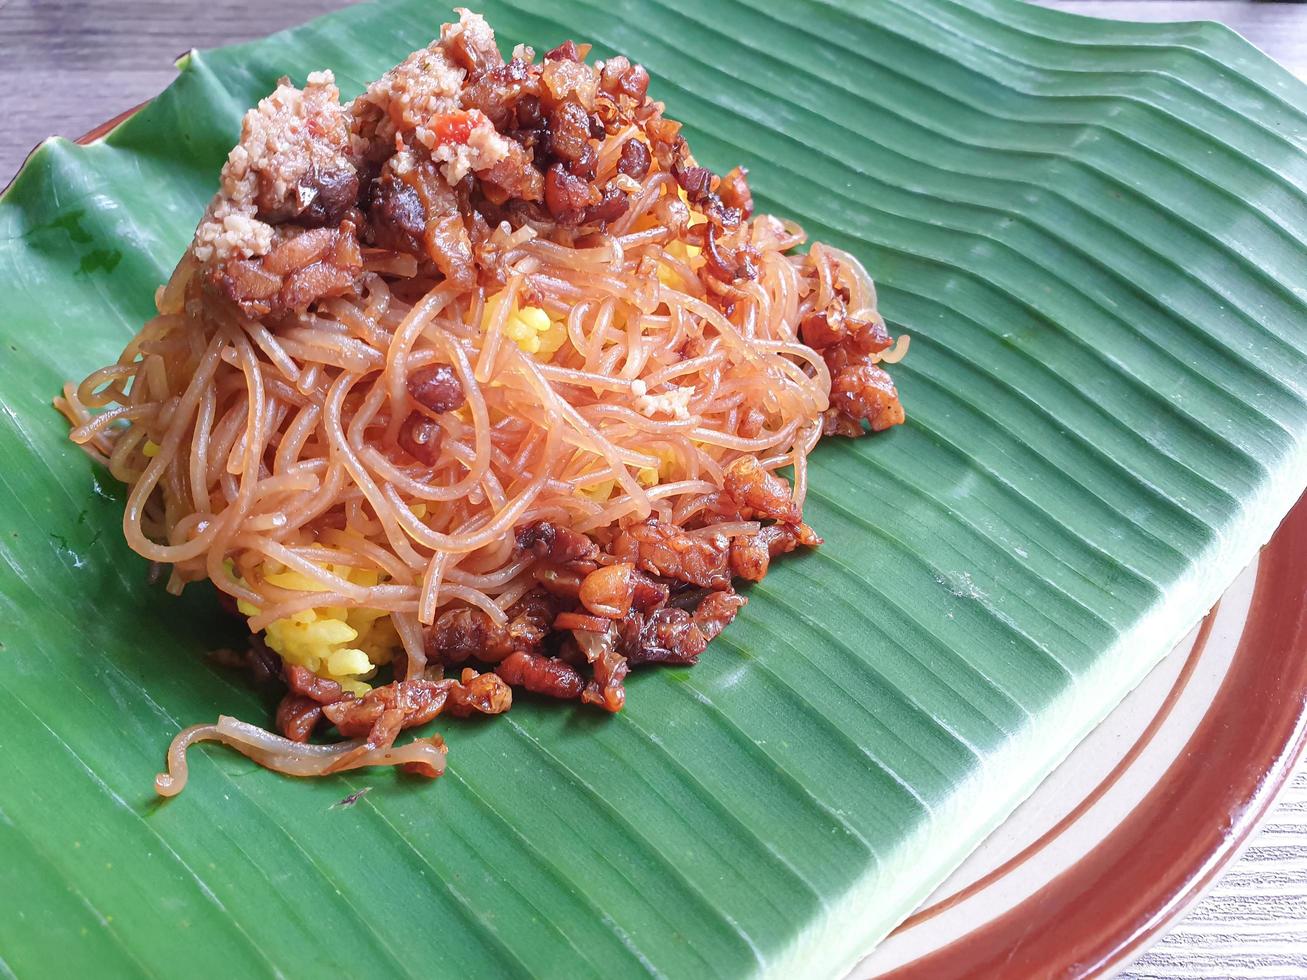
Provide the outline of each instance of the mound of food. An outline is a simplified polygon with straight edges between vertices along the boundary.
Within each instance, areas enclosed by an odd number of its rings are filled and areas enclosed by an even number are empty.
[[[907,350],[887,334],[869,277],[853,257],[822,244],[795,255],[805,236],[792,222],[755,214],[744,170],[718,176],[695,162],[676,123],[648,95],[649,73],[621,56],[587,65],[588,46],[567,42],[540,58],[520,44],[505,61],[484,19],[462,10],[460,20],[344,105],[329,71],[311,74],[302,90],[285,80],[249,114],[191,246],[156,299],[158,311],[113,364],[66,388],[58,404],[73,424],[72,437],[130,488],[123,527],[131,548],[170,571],[169,591],[207,577],[248,621],[253,644],[234,658],[286,684],[273,733],[226,718],[179,735],[157,788],[169,796],[185,783],[184,747],[205,737],[226,741],[266,766],[301,776],[390,763],[437,776],[446,754],[439,735],[395,748],[397,734],[439,716],[502,713],[517,689],[620,711],[628,669],[647,663],[692,665],[744,604],[732,581],[762,579],[776,555],[821,543],[802,519],[809,453],[823,435],[882,430],[905,418],[886,364]],[[318,746],[309,737],[331,726],[345,739]]]

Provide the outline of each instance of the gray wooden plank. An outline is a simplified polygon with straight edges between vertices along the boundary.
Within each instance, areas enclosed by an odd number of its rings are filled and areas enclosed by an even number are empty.
[[[257,4],[246,0],[9,0],[0,0],[0,118],[4,119],[3,138],[0,142],[0,186],[9,181],[31,149],[50,134],[74,138],[160,92],[175,76],[174,60],[192,48],[210,48],[260,37],[348,5],[347,0],[274,0]]]

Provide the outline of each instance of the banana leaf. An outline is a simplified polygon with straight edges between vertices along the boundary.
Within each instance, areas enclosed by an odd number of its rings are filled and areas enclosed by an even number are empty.
[[[200,216],[243,111],[285,75],[331,66],[348,95],[435,33],[448,10],[419,0],[357,6],[263,41],[185,57],[177,81],[138,115],[92,146],[44,143],[0,203],[0,975],[320,975],[328,971],[422,976],[822,976],[846,970],[957,865],[1219,596],[1307,485],[1307,89],[1236,36],[1213,25],[1142,26],[1082,20],[1004,0],[489,0],[482,6],[505,46],[524,40],[542,51],[570,37],[640,60],[707,166],[747,165],[761,209],[799,220],[811,234],[861,256],[877,280],[890,326],[914,338],[897,376],[910,421],[881,437],[825,442],[814,456],[808,519],[828,541],[819,551],[782,560],[698,667],[636,674],[620,716],[527,702],[497,720],[449,723],[450,771],[434,785],[379,772],[305,782],[274,776],[221,749],[195,751],[188,791],[162,805],[151,794],[164,747],[179,727],[227,713],[263,722],[271,705],[202,655],[234,639],[209,590],[168,597],[121,540],[122,492],[68,442],[50,402],[62,383],[112,359],[142,320]]]

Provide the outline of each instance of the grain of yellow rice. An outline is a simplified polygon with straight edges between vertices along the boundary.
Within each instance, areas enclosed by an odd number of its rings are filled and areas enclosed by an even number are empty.
[[[348,692],[361,697],[372,688],[366,681],[374,676],[378,666],[389,663],[402,644],[387,612],[375,609],[322,606],[310,608],[273,622],[265,628],[265,641],[285,662],[302,666],[320,677],[336,681]],[[269,584],[292,591],[313,592],[326,591],[326,587],[316,580],[297,572],[266,563],[263,580]],[[329,564],[324,567],[337,576],[363,586],[373,586],[379,583],[379,572],[354,568],[341,564]],[[259,607],[240,599],[237,608],[247,617],[259,615]]]

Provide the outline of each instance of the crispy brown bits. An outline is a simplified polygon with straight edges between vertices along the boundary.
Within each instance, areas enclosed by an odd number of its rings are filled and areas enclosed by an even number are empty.
[[[424,644],[426,655],[432,662],[451,665],[475,659],[490,663],[498,662],[515,650],[534,651],[540,649],[555,617],[554,599],[542,590],[527,594],[508,610],[509,622],[499,627],[480,609],[465,607],[450,610],[440,615],[427,631]]]
[[[583,57],[576,43],[569,39],[543,55],[545,61],[564,60],[575,62],[581,62]]]
[[[765,469],[754,456],[744,456],[733,462],[724,473],[724,491],[735,502],[746,519],[753,516],[796,523],[800,520],[800,512],[793,500],[788,482]]]
[[[544,202],[551,216],[562,225],[573,226],[583,223],[588,208],[595,200],[592,185],[582,178],[571,174],[563,163],[554,163],[547,172],[544,183]]]
[[[388,163],[373,186],[369,201],[369,217],[374,243],[383,248],[428,257],[449,281],[463,287],[470,287],[476,281],[471,243],[454,190],[446,183],[434,164],[422,161],[400,175]]]
[[[276,726],[283,736],[293,741],[302,743],[307,742],[314,728],[323,716],[322,705],[317,701],[301,694],[287,693],[279,703],[276,714]]]
[[[441,446],[443,441],[443,431],[438,423],[418,412],[412,412],[401,425],[397,438],[399,446],[411,457],[426,466],[431,467],[435,466],[439,460]]]
[[[632,65],[628,59],[619,55],[607,60],[600,74],[600,89],[612,97],[626,96],[638,103],[642,103],[646,95],[650,80],[647,70],[641,65]]]
[[[352,222],[344,221],[337,230],[324,228],[282,236],[269,254],[259,259],[233,259],[212,268],[209,273],[210,280],[248,316],[255,317],[292,310],[301,311],[319,298],[348,294],[355,290],[357,276],[362,272],[362,260]]]
[[[291,692],[305,696],[321,704],[329,704],[346,697],[339,682],[319,677],[301,665],[285,664],[283,670],[284,677]]]
[[[695,624],[704,636],[706,642],[712,642],[734,618],[738,612],[748,601],[730,589],[713,592],[706,596],[694,610],[693,616]]]
[[[614,647],[611,637],[605,636],[602,641],[595,645],[592,663],[593,679],[587,683],[581,695],[582,702],[596,705],[614,714],[621,710],[625,701],[624,681],[629,671],[628,661]],[[591,653],[587,653],[587,659],[591,659]]]
[[[747,180],[747,169],[738,165],[727,173],[722,179],[718,189],[718,194],[723,204],[738,211],[744,220],[750,218],[755,207]]]
[[[300,208],[293,218],[294,223],[310,228],[337,226],[358,203],[360,184],[357,172],[351,167],[324,169],[313,168],[296,184],[294,193]]]
[[[582,582],[579,594],[580,601],[592,614],[612,619],[621,619],[630,609],[634,600],[635,584],[633,578],[634,568],[632,564],[623,562],[599,568],[589,574]]]
[[[419,404],[436,414],[442,414],[458,408],[465,403],[466,396],[457,374],[449,364],[434,363],[420,368],[409,375],[407,385],[410,396]]]
[[[752,581],[761,581],[768,571],[771,558],[783,553],[791,552],[799,545],[815,547],[823,542],[808,525],[801,523],[797,525],[778,523],[761,529],[757,534],[750,536],[740,536],[732,539],[730,561],[732,575]]]
[[[497,714],[506,711],[511,705],[512,695],[509,686],[499,674],[492,672],[478,674],[474,671],[465,670],[460,684],[450,681],[438,682],[449,685],[446,709],[454,717],[467,717],[473,714]]]
[[[650,152],[642,140],[632,138],[625,141],[622,147],[617,165],[618,172],[634,179],[641,180],[647,175],[651,164]]]
[[[514,652],[496,666],[495,671],[507,684],[546,696],[563,699],[573,699],[579,697],[585,685],[583,678],[573,666],[558,658],[550,658],[523,652]]]
[[[560,566],[568,566],[580,562],[592,562],[598,555],[598,546],[587,536],[558,524],[543,519],[524,526],[517,531],[516,542],[519,551],[529,551],[538,557]]]
[[[421,679],[396,682],[372,689],[362,698],[352,698],[324,706],[324,714],[343,736],[349,738],[367,735],[379,724],[387,713],[392,713],[392,718],[386,721],[387,730],[396,722],[395,735],[402,728],[424,724],[436,716],[444,706],[448,694],[444,683]]]
[[[725,536],[706,532],[690,534],[677,525],[651,519],[645,522],[628,526],[618,532],[609,550],[615,559],[631,563],[646,573],[709,588],[724,588],[729,586],[728,556],[729,544]]]
[[[678,184],[685,192],[690,203],[699,205],[708,203],[712,197],[712,186],[715,176],[708,168],[697,166],[683,167],[678,164],[672,168],[672,173]]]
[[[707,641],[690,612],[679,608],[671,607],[657,610],[648,617],[633,615],[626,618],[619,627],[621,650],[631,664],[658,663],[685,665],[694,664],[707,647]]]
[[[905,414],[892,379],[885,370],[871,362],[843,367],[832,373],[830,408],[826,413],[825,434],[857,435],[861,433],[861,422],[867,422],[873,431],[880,431],[904,422]]]

